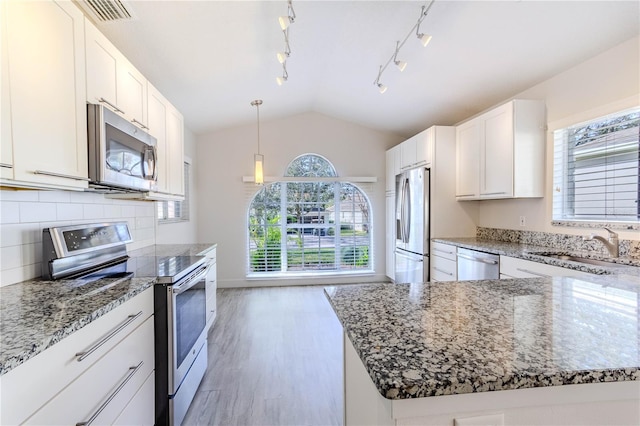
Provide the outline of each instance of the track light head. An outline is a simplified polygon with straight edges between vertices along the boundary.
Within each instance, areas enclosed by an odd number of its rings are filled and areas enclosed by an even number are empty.
[[[402,72],[406,68],[407,64],[407,62],[403,61],[396,61],[398,60],[394,61],[394,62],[398,69]]]
[[[377,86],[380,93],[383,94],[387,91],[387,86],[384,85],[380,83],[377,83]]]
[[[428,45],[432,38],[432,36],[428,34],[426,34],[420,33],[422,34],[418,34],[417,36],[423,46],[425,47]]]
[[[278,52],[277,54],[277,58],[279,62],[279,63],[283,64],[287,59],[289,55],[287,52]]]
[[[278,19],[280,26],[283,31],[287,29],[293,20],[288,16],[280,16]]]
[[[286,76],[276,77],[276,81],[279,86],[281,86],[289,79]]]

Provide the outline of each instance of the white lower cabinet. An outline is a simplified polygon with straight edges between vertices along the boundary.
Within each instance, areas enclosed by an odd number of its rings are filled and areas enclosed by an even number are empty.
[[[42,425],[47,424],[76,424],[81,423],[112,424],[133,398],[149,376],[154,370],[154,355],[153,351],[154,325],[153,318],[148,318],[144,323],[73,382],[27,420],[26,424]],[[153,411],[149,417],[148,425],[153,423]]]
[[[153,323],[153,289],[149,288],[141,293],[52,346],[1,377],[0,424],[73,424],[88,420],[110,396],[115,396],[96,421],[100,423],[113,422],[142,385],[154,368]],[[129,368],[141,365],[135,372]],[[115,390],[123,383],[119,393]]]
[[[123,426],[132,425],[153,425],[155,420],[154,412],[155,410],[155,401],[154,397],[155,391],[155,371],[148,375],[144,383],[112,425],[119,425]]]
[[[206,321],[209,327],[211,327],[216,318],[217,308],[216,304],[217,302],[216,296],[217,286],[217,281],[216,249],[215,247],[204,255],[212,265],[206,277]]]
[[[505,256],[500,256],[500,278],[527,278],[540,277],[563,276],[586,276],[593,275],[586,272],[579,271],[572,269],[516,258]]]
[[[430,258],[431,262],[431,281],[457,281],[457,258],[456,256],[457,250],[455,246],[450,245],[437,242],[433,242],[431,246],[431,254]]]

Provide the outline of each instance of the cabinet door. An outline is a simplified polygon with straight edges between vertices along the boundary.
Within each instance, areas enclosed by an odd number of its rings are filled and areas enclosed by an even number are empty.
[[[8,56],[9,64],[11,120],[13,138],[14,176],[17,180],[70,187],[86,188],[88,175],[85,89],[84,16],[72,2],[38,1],[12,1],[7,3]]]
[[[419,137],[416,143],[416,165],[430,165],[432,162],[432,151],[433,143],[435,139],[435,128],[432,127],[419,134]]]
[[[155,419],[155,375],[153,371],[145,382],[112,425],[117,426],[138,425],[145,426],[150,426],[154,425]]]
[[[179,195],[184,195],[184,129],[182,116],[176,108],[171,107],[168,109],[167,122],[167,142],[169,155],[168,160],[169,193]]]
[[[480,122],[476,119],[456,127],[456,197],[460,199],[477,199],[479,192],[479,165],[480,143]]]
[[[11,125],[10,102],[9,79],[7,51],[7,30],[6,12],[7,2],[0,2],[0,70],[1,82],[0,95],[1,99],[0,110],[0,178],[13,179],[13,152],[11,132]]]
[[[90,22],[85,17],[86,68],[87,90],[87,102],[94,103],[103,103],[118,111],[117,107],[117,66],[119,61],[123,60],[122,56],[112,43]]]
[[[170,193],[169,182],[168,164],[170,160],[170,154],[167,143],[167,116],[168,102],[153,86],[148,85],[148,121],[149,133],[157,139],[158,177],[157,182],[156,191],[166,193]]]
[[[483,116],[484,135],[480,156],[480,170],[481,182],[480,195],[494,198],[513,197],[513,103],[509,102]]]
[[[405,141],[400,145],[401,149],[401,168],[402,170],[411,168],[416,164],[416,160],[417,148],[416,149],[417,137],[415,136]]]
[[[129,120],[143,129],[147,129],[147,82],[144,76],[128,61],[124,57],[118,63],[117,87],[118,107],[122,109],[125,115]]]
[[[395,193],[395,177],[397,173],[396,170],[399,166],[398,161],[400,146],[398,145],[386,151],[386,157],[385,155],[386,164],[386,168],[385,189],[387,194]]]
[[[391,280],[395,279],[395,205],[395,194],[386,197],[385,212],[386,210],[386,221],[385,258],[386,274]]]
[[[206,320],[208,324],[212,323],[215,319],[216,314],[217,310],[217,300],[216,296],[217,284],[217,266],[214,264],[211,268],[206,277]]]

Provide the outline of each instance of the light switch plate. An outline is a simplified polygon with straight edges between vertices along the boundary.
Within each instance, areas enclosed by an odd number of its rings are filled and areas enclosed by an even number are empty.
[[[462,418],[454,418],[454,426],[504,426],[504,416],[503,412],[498,414],[494,414]]]

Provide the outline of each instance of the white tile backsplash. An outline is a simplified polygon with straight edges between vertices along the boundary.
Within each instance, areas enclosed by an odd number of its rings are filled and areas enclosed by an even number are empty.
[[[156,230],[155,203],[130,200],[110,199],[101,194],[67,191],[24,191],[0,190],[0,286],[8,285],[41,276],[42,246],[42,228],[101,222],[127,222],[132,234],[134,241],[128,245],[128,251],[155,244]]]

